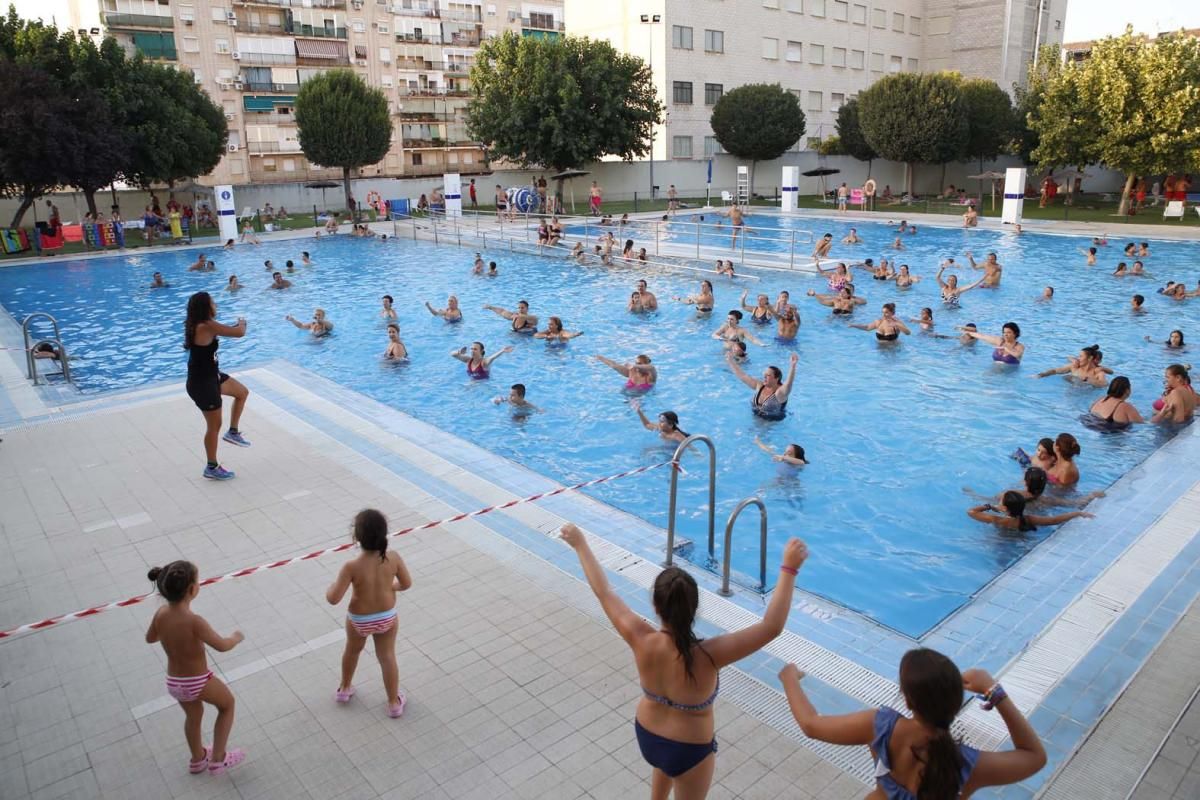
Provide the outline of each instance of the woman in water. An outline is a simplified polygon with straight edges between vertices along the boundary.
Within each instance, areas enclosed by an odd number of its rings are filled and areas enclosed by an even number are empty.
[[[757,324],[766,324],[770,322],[774,313],[767,294],[758,294],[755,306],[751,306],[746,303],[746,299],[748,295],[748,290],[744,290],[740,299],[740,305],[743,310],[751,313],[750,320]]]
[[[548,318],[547,330],[534,334],[534,338],[547,340],[547,344],[565,344],[568,340],[583,335],[584,331],[570,331],[564,329],[560,318],[556,316],[552,316]]]
[[[832,269],[825,269],[817,266],[818,272],[823,276],[827,276],[827,284],[830,290],[836,292],[840,291],[843,287],[852,282],[852,280],[845,263],[839,263]],[[812,296],[812,290],[808,293]]]
[[[757,446],[771,457],[773,461],[797,467],[807,465],[804,448],[797,444],[788,444],[785,448],[782,453],[777,453],[757,436],[755,436],[754,441]]]
[[[597,355],[595,358],[627,378],[624,389],[639,391],[645,391],[653,388],[657,379],[657,372],[648,355],[639,354],[631,364],[622,364],[604,356]]]
[[[389,323],[387,329],[389,342],[384,355],[385,360],[407,360],[408,354],[405,346],[399,336],[399,329],[398,325],[394,323]]]
[[[1163,395],[1154,402],[1155,413],[1150,420],[1154,423],[1170,422],[1182,424],[1190,421],[1197,407],[1197,395],[1192,385],[1187,366],[1179,364],[1172,364],[1165,369],[1164,376],[1165,389]]]
[[[1089,384],[1098,388],[1102,388],[1107,385],[1109,370],[1101,365],[1102,353],[1097,344],[1082,349],[1077,357],[1072,357],[1064,366],[1043,371],[1037,374],[1036,378],[1042,378],[1054,375],[1065,375],[1076,381]]]
[[[933,316],[931,307],[922,307],[919,318],[910,318],[909,322],[919,325],[922,331],[926,333],[933,333],[935,324]]]
[[[1077,510],[1049,516],[1031,515],[1025,513],[1027,504],[1026,499],[1019,491],[1006,491],[1003,496],[999,507],[989,503],[973,507],[967,511],[969,517],[977,521],[994,525],[998,528],[1023,532],[1036,531],[1038,526],[1051,526],[1058,525],[1079,517],[1090,518],[1095,516],[1089,512]]]
[[[506,346],[490,357],[486,357],[484,345],[480,342],[473,342],[468,353],[468,348],[464,346],[456,351],[451,351],[450,355],[466,364],[466,369],[468,376],[474,379],[485,379],[489,377],[491,364],[500,356],[513,350],[513,346]]]
[[[327,335],[332,332],[334,326],[332,322],[326,319],[324,309],[318,308],[314,310],[313,320],[307,323],[301,322],[291,315],[287,315],[285,319],[293,324],[297,328],[310,331],[313,336],[320,337]]]
[[[705,280],[700,281],[700,290],[698,294],[684,297],[674,296],[676,301],[691,305],[695,305],[698,313],[710,313],[713,309],[715,302],[711,281]]]
[[[1134,423],[1145,422],[1136,407],[1127,400],[1131,394],[1131,382],[1126,376],[1117,376],[1109,385],[1106,396],[1097,400],[1091,407],[1089,412],[1093,420],[1107,429],[1116,429],[1125,428]]]
[[[737,277],[735,273],[733,262],[730,260],[726,260],[723,265],[719,258],[717,261],[717,274],[733,279]]]
[[[800,326],[800,319],[798,311],[795,306],[787,305],[778,317],[777,330],[776,338],[780,341],[789,342],[794,341]]]
[[[837,715],[821,715],[802,689],[803,672],[794,664],[788,664],[778,673],[791,711],[806,737],[835,744],[869,746],[874,760],[875,788],[868,797],[898,800],[967,798],[983,787],[1017,783],[1039,772],[1048,758],[1036,732],[998,682],[984,669],[971,669],[962,673],[949,658],[933,650],[921,648],[905,652],[899,667],[899,691],[912,714],[911,718],[888,706]],[[963,707],[963,689],[984,699],[983,709],[998,711],[1014,747],[1005,751],[981,751],[958,742],[950,728]]]
[[[785,381],[782,372],[777,366],[768,366],[764,371],[762,381],[749,376],[732,357],[727,357],[727,362],[734,373],[743,383],[754,390],[751,400],[751,407],[754,414],[768,420],[779,420],[784,418],[788,400],[794,381],[797,369],[798,355],[793,352],[790,356],[790,368]]]
[[[562,539],[576,551],[588,582],[609,620],[633,652],[641,690],[635,717],[635,734],[643,757],[652,768],[651,798],[665,798],[673,792],[676,798],[699,800],[707,795],[714,774],[717,746],[713,708],[719,689],[719,670],[757,652],[782,632],[790,609],[796,576],[808,555],[804,543],[791,538],[784,547],[776,589],[761,620],[741,630],[701,641],[693,631],[699,596],[696,581],[682,567],[668,567],[655,578],[652,599],[658,620],[651,624],[630,608],[609,585],[605,571],[591,551],[584,533],[568,522],[561,530]]]
[[[727,350],[729,342],[748,340],[759,346],[765,345],[747,330],[739,326],[743,315],[741,311],[734,309],[729,312],[726,322],[722,325],[712,334],[712,338],[725,341]]]
[[[856,306],[867,303],[865,298],[855,297],[853,284],[846,284],[835,294],[819,294],[809,288],[807,294],[823,305],[831,307],[832,315],[850,315]]]
[[[1056,459],[1052,465],[1046,469],[1049,482],[1062,488],[1069,488],[1078,483],[1080,476],[1079,471],[1073,459],[1080,454],[1081,449],[1077,439],[1070,433],[1059,433],[1054,442],[1054,455]]]
[[[680,429],[678,415],[672,411],[665,411],[660,413],[657,422],[651,422],[642,410],[640,400],[631,400],[630,404],[637,414],[645,429],[658,432],[664,440],[675,442],[681,442],[688,437],[688,434]]]
[[[447,307],[443,309],[433,308],[427,300],[424,305],[432,315],[443,318],[448,323],[460,322],[463,317],[456,295],[448,296]]]
[[[394,301],[391,295],[384,294],[381,299],[382,305],[380,317],[387,320],[393,320],[397,319],[397,313],[393,306]]]
[[[1166,349],[1173,350],[1185,349],[1186,346],[1182,330],[1171,330],[1167,340],[1163,343]],[[1150,336],[1145,336],[1145,342],[1153,342]]]
[[[911,275],[908,265],[901,265],[893,278],[895,281],[897,288],[909,288],[922,279],[918,276]]]
[[[892,342],[897,340],[900,333],[911,335],[910,329],[901,321],[895,317],[895,303],[885,303],[882,307],[882,317],[868,324],[852,324],[851,327],[867,331],[874,331],[878,342]]]
[[[207,461],[203,477],[215,480],[227,480],[234,477],[234,472],[224,469],[217,460],[218,436],[222,422],[222,395],[234,398],[229,428],[222,438],[227,442],[244,447],[251,445],[240,433],[238,426],[249,393],[244,385],[219,370],[216,354],[219,344],[218,336],[242,338],[246,331],[246,320],[240,317],[233,327],[216,321],[216,304],[207,292],[197,292],[188,299],[184,347],[189,352],[186,392],[203,414],[206,424],[204,445]]]
[[[1021,328],[1014,322],[1006,322],[1002,327],[1002,333],[999,337],[972,331],[960,329],[966,335],[994,346],[992,357],[994,361],[1010,365],[1019,365],[1025,350],[1025,345],[1018,342]]]
[[[940,267],[935,278],[941,291],[941,295],[945,305],[952,307],[959,306],[962,294],[981,286],[987,274],[975,282],[963,287],[958,286],[958,279],[956,275],[950,275],[944,281],[942,276],[946,268],[952,264],[943,263]]]
[[[635,256],[634,251],[634,241],[628,238],[625,242],[622,253],[622,259],[625,261],[629,261],[634,260]]]
[[[1077,497],[1048,496],[1044,494],[1048,482],[1047,473],[1042,468],[1030,466],[1025,470],[1023,487],[1002,492],[995,497],[995,504],[1000,505],[1007,491],[1016,491],[1026,499],[1026,507],[1051,507],[1060,506],[1083,507],[1095,499],[1106,496],[1104,491],[1096,491]],[[985,501],[991,501],[990,497],[982,497],[968,487],[964,487],[964,492]]]
[[[485,305],[483,309],[491,311],[511,322],[511,328],[514,333],[531,334],[536,332],[539,317],[529,314],[529,306],[527,301],[520,299],[514,312],[494,305]]]
[[[236,275],[231,275],[229,278],[226,289],[229,292],[236,292],[243,288],[241,284],[239,283]]]

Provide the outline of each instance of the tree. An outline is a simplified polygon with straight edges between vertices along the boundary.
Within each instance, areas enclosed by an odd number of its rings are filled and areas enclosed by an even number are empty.
[[[618,52],[608,42],[570,36],[554,39],[527,38],[508,32],[482,44],[470,74],[472,94],[466,111],[470,135],[484,144],[490,156],[506,159],[526,168],[541,165],[559,172],[584,165],[610,155],[626,161],[649,153],[653,126],[662,121],[663,106],[656,100],[651,72],[640,58]],[[561,179],[555,191],[561,197]]]
[[[751,161],[750,180],[750,194],[753,198],[755,166],[758,160],[770,160],[780,157],[804,135],[807,123],[795,94],[787,91],[779,84],[745,84],[723,94],[713,108],[710,125],[717,140],[724,149],[737,157]]]
[[[968,121],[968,134],[963,152],[963,158],[977,160],[979,173],[983,172],[983,161],[992,161],[1011,146],[1015,125],[1013,104],[1008,94],[993,81],[985,79],[964,79],[961,85]],[[980,190],[982,195],[982,179],[980,179]]]
[[[387,100],[382,91],[368,86],[359,76],[349,70],[330,70],[303,82],[296,100],[295,115],[301,148],[310,163],[342,168],[347,208],[351,207],[350,171],[382,161],[389,148],[392,132],[392,124]]]
[[[859,100],[855,98],[844,103],[840,106],[835,124],[841,144],[841,152],[858,160],[868,161],[868,175],[870,175],[871,162],[878,157],[878,153],[868,144],[861,129]]]
[[[881,157],[906,163],[906,189],[911,193],[913,185],[913,164],[918,163],[943,163],[960,158],[970,131],[959,76],[947,73],[929,74],[901,73],[884,77],[858,96],[860,124],[866,141]]]
[[[1046,87],[1050,80],[1059,74],[1063,68],[1063,61],[1058,45],[1048,44],[1040,48],[1038,58],[1029,64],[1025,85],[1014,84],[1013,89],[1015,112],[1015,128],[1011,151],[1015,155],[1025,164],[1029,165],[1033,164],[1032,152],[1040,142],[1038,136],[1029,123],[1029,117],[1037,115]]]
[[[1195,88],[1200,82],[1200,40],[1182,33],[1161,35],[1150,42],[1134,34],[1129,26],[1123,35],[1098,41],[1085,61],[1068,65],[1049,82],[1036,113],[1028,121],[1041,140],[1033,154],[1040,166],[1054,166],[1077,158],[1079,163],[1101,163],[1127,174],[1118,213],[1127,212],[1129,196],[1138,175],[1200,171],[1200,130],[1193,122],[1200,117],[1200,94]]]
[[[0,195],[20,198],[20,204],[9,227],[18,227],[25,214],[37,198],[52,190],[64,181],[59,156],[62,149],[75,147],[74,103],[47,73],[37,68],[0,59],[0,148]]]
[[[115,182],[129,166],[132,144],[120,99],[119,87],[126,79],[129,68],[123,49],[112,38],[106,38],[98,48],[87,36],[70,39],[69,49],[72,69],[68,85],[80,108],[76,123],[77,148],[60,152],[65,182],[80,189],[90,212],[97,215],[95,196],[97,191]]]

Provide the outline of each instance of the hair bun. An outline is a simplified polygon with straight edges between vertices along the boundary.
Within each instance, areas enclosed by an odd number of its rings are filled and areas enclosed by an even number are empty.
[[[151,568],[148,572],[147,576],[149,581],[157,583],[158,580],[163,571],[161,567],[156,566]]]

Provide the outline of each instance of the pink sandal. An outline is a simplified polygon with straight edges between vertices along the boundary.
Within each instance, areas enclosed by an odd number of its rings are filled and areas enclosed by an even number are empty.
[[[200,774],[206,771],[210,765],[211,751],[211,746],[204,746],[204,755],[200,760],[189,760],[189,774]]]
[[[407,697],[403,691],[398,691],[395,704],[389,704],[387,713],[390,718],[398,718],[403,715],[407,701]]]
[[[208,768],[210,774],[219,775],[243,762],[246,758],[246,754],[242,749],[232,748],[227,750],[225,758],[222,762],[210,764]]]
[[[344,690],[340,688],[335,691],[335,698],[338,703],[347,703],[355,695],[356,691],[355,687],[351,685]]]

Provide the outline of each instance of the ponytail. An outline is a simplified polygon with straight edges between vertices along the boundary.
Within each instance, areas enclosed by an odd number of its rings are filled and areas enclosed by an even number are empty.
[[[923,756],[914,746],[913,751],[914,756],[924,767],[916,796],[918,800],[953,800],[959,796],[962,785],[961,777],[964,764],[958,745],[948,728],[937,728],[934,734],[925,745]]]
[[[685,673],[689,681],[694,681],[693,669],[694,659],[693,647],[699,645],[700,641],[695,635],[692,629],[698,605],[698,587],[692,576],[678,567],[670,567],[660,573],[654,584],[653,601],[656,610],[672,638],[684,666]]]
[[[905,653],[900,664],[900,688],[908,706],[918,719],[934,729],[934,733],[924,746],[911,748],[913,755],[924,767],[916,794],[917,800],[955,800],[960,794],[964,761],[956,741],[949,730],[962,705],[963,693],[962,676],[955,664],[943,654],[927,648],[918,648]]]

